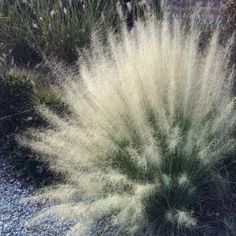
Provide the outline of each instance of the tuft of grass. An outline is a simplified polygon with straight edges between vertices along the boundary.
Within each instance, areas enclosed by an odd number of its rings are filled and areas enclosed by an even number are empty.
[[[127,7],[124,1],[110,0],[111,1],[101,0],[89,0],[81,1],[73,0],[69,1],[61,0],[52,0],[46,1],[42,0],[22,1],[17,0],[9,1],[4,0],[0,2],[0,33],[1,37],[0,41],[6,49],[7,53],[11,55],[17,65],[29,65],[34,66],[38,63],[45,57],[52,57],[70,63],[75,62],[78,56],[78,49],[90,45],[91,34],[94,29],[102,34],[109,29],[116,31],[120,28],[121,22],[127,18]],[[144,14],[144,6],[140,6],[139,1],[132,2],[132,13],[129,20],[127,19],[127,24],[136,16],[140,14]],[[155,7],[160,12],[160,6],[159,1],[155,0]],[[8,53],[9,49],[12,53]]]
[[[15,0],[10,3],[6,1],[2,1],[0,4],[0,17],[1,25],[0,30],[2,37],[2,41],[7,48],[11,48],[13,51],[12,56],[23,61],[15,62],[26,64],[30,58],[32,63],[41,59],[45,56],[52,56],[70,63],[75,61],[77,57],[77,47],[82,47],[89,44],[92,27],[96,28],[95,25],[102,24],[101,17],[106,18],[106,24],[109,25],[113,23],[117,17],[115,13],[115,0],[109,1],[109,3],[106,1],[57,1],[53,0],[47,1],[42,0],[22,1]],[[26,51],[29,58],[25,58],[20,54]]]
[[[69,76],[63,84],[63,100],[68,106],[71,112],[68,116],[62,118],[46,108],[41,108],[41,113],[52,125],[47,129],[29,131],[21,143],[45,155],[45,161],[49,163],[52,169],[63,176],[65,184],[44,191],[38,198],[42,200],[46,198],[55,203],[49,210],[43,211],[40,217],[52,213],[62,215],[64,219],[72,219],[77,222],[71,230],[71,235],[88,235],[92,231],[103,235],[107,232],[111,235],[168,235],[174,232],[181,235],[194,229],[198,222],[192,206],[201,200],[204,187],[218,182],[223,159],[235,148],[235,140],[232,136],[232,131],[235,126],[235,99],[231,92],[231,88],[234,71],[229,65],[231,42],[222,47],[218,42],[220,32],[215,29],[205,49],[199,50],[199,40],[201,40],[201,31],[194,20],[186,27],[184,21],[177,18],[170,20],[166,17],[160,22],[151,18],[144,22],[136,22],[134,29],[130,32],[124,28],[120,37],[110,34],[108,47],[101,47],[102,43],[98,44],[99,40],[95,38],[93,50],[80,60],[80,71],[77,75]]]

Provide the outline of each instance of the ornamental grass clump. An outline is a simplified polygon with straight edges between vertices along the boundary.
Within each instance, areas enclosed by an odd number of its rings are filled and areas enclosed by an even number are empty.
[[[235,146],[235,141],[231,135],[235,124],[235,99],[231,93],[231,86],[234,72],[228,67],[231,43],[221,47],[218,42],[218,29],[214,31],[207,47],[200,50],[199,42],[201,32],[194,21],[186,25],[180,18],[169,21],[167,17],[161,22],[149,18],[146,22],[136,22],[134,29],[130,32],[123,28],[122,36],[109,35],[109,44],[104,47],[96,39],[91,51],[84,54],[84,58],[80,58],[80,68],[78,74],[69,75],[62,83],[64,101],[70,109],[70,114],[63,118],[42,107],[41,112],[51,125],[47,129],[29,131],[25,137],[24,144],[41,153],[54,171],[62,175],[65,183],[45,190],[37,198],[41,200],[49,199],[54,203],[52,207],[43,211],[41,216],[53,213],[76,222],[71,231],[71,235],[89,235],[92,231],[97,235],[167,235],[171,232],[184,232],[192,229],[199,223],[192,206],[202,199],[203,188],[215,183],[225,157]]]
[[[100,33],[105,35],[108,29],[117,32],[120,28],[121,22],[125,22],[132,27],[133,19],[155,11],[157,15],[161,15],[160,2],[159,0],[143,2],[138,0],[129,2],[122,0],[37,0],[25,1],[27,0],[0,0],[0,45],[2,44],[5,53],[9,62],[17,65],[31,68],[35,66],[46,58],[55,58],[59,61],[63,61],[69,64],[73,64],[79,55],[77,50],[90,45],[91,34],[93,30],[99,31]]]

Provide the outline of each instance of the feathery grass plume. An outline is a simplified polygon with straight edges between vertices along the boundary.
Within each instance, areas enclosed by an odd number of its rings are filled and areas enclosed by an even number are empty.
[[[199,200],[204,186],[213,182],[217,169],[225,154],[235,147],[235,141],[231,136],[231,131],[235,124],[235,100],[231,93],[231,85],[234,72],[228,66],[230,50],[230,43],[223,47],[218,44],[218,30],[215,30],[205,50],[199,50],[199,40],[201,32],[194,21],[187,27],[181,19],[174,19],[170,22],[166,16],[161,22],[149,18],[146,22],[137,22],[131,33],[124,29],[121,38],[110,34],[108,48],[103,47],[95,41],[92,51],[80,61],[80,73],[76,76],[69,77],[62,85],[64,93],[63,97],[71,111],[71,115],[63,119],[43,107],[41,111],[51,124],[49,129],[29,132],[24,144],[45,155],[45,161],[49,162],[52,169],[63,175],[65,184],[51,188],[40,195],[39,199],[48,199],[56,204],[47,211],[43,211],[43,216],[48,213],[57,213],[65,219],[74,219],[78,221],[71,230],[71,235],[88,235],[92,232],[111,235],[168,235],[168,231],[176,230],[180,232],[196,227],[197,221],[191,208],[191,204]]]

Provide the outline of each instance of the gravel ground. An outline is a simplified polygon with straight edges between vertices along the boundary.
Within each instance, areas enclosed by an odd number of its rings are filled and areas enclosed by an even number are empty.
[[[31,195],[38,188],[24,179],[11,174],[14,172],[5,159],[0,154],[0,236],[63,236],[67,234],[72,223],[62,223],[55,217],[45,218],[40,222],[31,227],[27,227],[27,222],[43,208],[39,205],[28,201],[22,201]],[[200,224],[195,234],[190,235],[205,236],[236,236],[236,188],[235,184],[231,190],[231,194],[229,194],[227,202],[223,208],[219,208],[217,202],[211,206],[211,202],[208,201],[196,210],[202,210],[196,214],[200,216]],[[91,235],[105,235],[109,236],[113,235],[112,231],[100,233],[94,233],[99,231],[99,225],[97,225],[95,231],[92,230]]]
[[[9,166],[2,156],[0,158],[0,236],[51,236],[58,235],[63,236],[68,232],[70,224],[68,223],[59,223],[56,218],[44,219],[40,224],[33,227],[28,228],[26,224],[40,209],[39,205],[28,202],[22,200],[27,197],[28,197],[34,192],[35,188],[32,184],[28,185],[24,184],[23,181],[18,180],[11,175],[11,170]]]

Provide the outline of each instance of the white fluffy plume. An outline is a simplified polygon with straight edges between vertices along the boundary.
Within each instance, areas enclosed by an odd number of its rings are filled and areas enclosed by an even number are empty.
[[[42,107],[42,113],[53,127],[45,130],[31,132],[31,139],[25,139],[24,143],[33,149],[47,155],[45,159],[55,171],[64,174],[66,184],[48,190],[38,197],[54,200],[57,205],[48,210],[62,215],[65,218],[79,220],[70,233],[74,235],[88,235],[98,225],[102,235],[124,235],[153,235],[164,223],[173,224],[180,228],[190,228],[196,225],[197,221],[189,210],[188,205],[198,194],[198,189],[211,178],[216,164],[224,157],[224,153],[234,148],[235,140],[231,138],[230,133],[235,124],[235,101],[231,94],[233,71],[229,66],[230,43],[220,47],[218,30],[214,30],[211,38],[205,49],[200,48],[199,39],[202,32],[194,21],[187,24],[177,18],[171,21],[166,18],[159,22],[152,18],[144,22],[137,22],[131,33],[124,29],[120,37],[109,35],[109,46],[103,47],[95,40],[92,52],[80,61],[80,72],[75,76],[68,75],[63,84],[63,98],[72,113],[67,118],[62,118]]]

